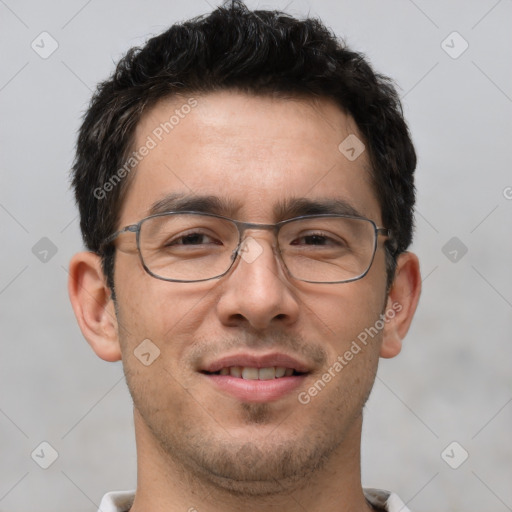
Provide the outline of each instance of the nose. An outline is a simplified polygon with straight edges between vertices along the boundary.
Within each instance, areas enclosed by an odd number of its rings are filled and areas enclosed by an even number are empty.
[[[296,322],[299,316],[299,301],[285,270],[273,247],[273,242],[268,238],[247,236],[240,249],[238,258],[228,274],[224,276],[220,296],[217,305],[217,312],[222,324],[229,326],[239,326],[246,324],[257,330],[262,330],[274,325],[288,326]]]

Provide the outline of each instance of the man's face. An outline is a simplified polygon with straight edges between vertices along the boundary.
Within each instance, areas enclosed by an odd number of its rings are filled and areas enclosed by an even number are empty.
[[[374,381],[381,341],[380,332],[334,375],[308,403],[298,400],[325,374],[365,328],[375,325],[386,306],[386,270],[382,239],[368,275],[357,281],[340,284],[311,284],[288,277],[273,249],[275,235],[269,230],[250,230],[245,234],[252,237],[263,251],[255,258],[240,258],[228,274],[219,279],[195,283],[176,283],[155,279],[145,272],[138,258],[133,233],[122,235],[117,241],[115,280],[120,341],[128,384],[134,400],[138,433],[152,439],[172,460],[201,475],[216,479],[222,485],[264,482],[301,477],[327,463],[330,456],[352,445],[357,451],[362,408]],[[181,109],[188,99],[175,98],[158,103],[142,120],[137,128],[134,150],[146,144],[149,135],[157,144],[138,165],[121,210],[119,228],[147,217],[154,204],[172,195],[217,197],[230,208],[219,213],[238,220],[256,223],[274,223],[296,215],[291,208],[299,199],[314,202],[342,200],[378,225],[382,225],[379,205],[370,183],[366,152],[352,162],[337,148],[348,135],[358,133],[355,122],[331,102],[275,99],[228,92],[195,96],[197,107]],[[251,367],[301,364],[304,375],[286,377],[269,392],[268,381],[250,382],[247,389],[205,373],[219,360],[232,357],[224,362],[230,367],[245,362]],[[159,348],[160,356],[147,367],[133,353],[146,338]],[[177,111],[182,115],[168,134],[155,130]],[[282,216],[275,217],[279,205]]]

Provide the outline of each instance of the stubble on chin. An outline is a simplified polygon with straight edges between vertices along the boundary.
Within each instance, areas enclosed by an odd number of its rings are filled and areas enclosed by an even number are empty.
[[[275,416],[272,412],[269,404],[265,403],[253,403],[245,402],[241,404],[241,420],[247,425],[263,425],[271,422]]]
[[[339,443],[332,439],[327,443],[310,443],[303,439],[299,440],[295,439],[274,443],[268,438],[266,443],[248,441],[241,445],[237,443],[230,446],[225,444],[215,448],[211,445],[194,450],[194,458],[187,458],[188,474],[191,483],[199,479],[202,483],[219,491],[242,497],[269,497],[282,494],[288,494],[303,486],[306,481],[326,464],[330,456]]]
[[[302,488],[319,474],[345,439],[346,432],[325,428],[324,421],[319,418],[316,425],[312,423],[306,428],[290,428],[290,417],[282,418],[272,429],[272,423],[276,421],[275,413],[268,404],[254,403],[240,404],[240,416],[254,434],[256,425],[270,425],[271,429],[263,436],[251,435],[244,439],[231,437],[228,430],[214,428],[206,430],[193,428],[185,422],[178,428],[155,431],[154,427],[162,423],[154,419],[163,412],[146,409],[140,417],[150,429],[157,449],[176,470],[180,477],[188,482],[191,488],[212,490],[232,496],[263,498],[287,494]],[[151,417],[153,429],[146,423]]]

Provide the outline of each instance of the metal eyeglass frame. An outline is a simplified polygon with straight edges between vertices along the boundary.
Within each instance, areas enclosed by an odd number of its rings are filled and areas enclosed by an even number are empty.
[[[369,272],[374,260],[377,248],[379,234],[391,239],[391,230],[383,227],[378,227],[373,220],[364,217],[358,216],[338,214],[322,214],[306,215],[284,220],[274,224],[265,224],[244,222],[240,221],[216,214],[196,211],[168,211],[148,216],[142,219],[138,223],[125,226],[120,230],[107,237],[100,246],[99,253],[104,254],[105,247],[112,243],[116,238],[122,234],[129,232],[136,234],[136,241],[139,258],[143,267],[148,274],[157,279],[172,282],[194,283],[212,280],[221,278],[229,272],[238,258],[244,238],[244,232],[248,229],[256,229],[271,230],[275,233],[277,253],[282,264],[290,276],[300,281],[317,284],[339,284],[356,281],[362,278]],[[184,280],[165,278],[153,273],[145,264],[140,246],[140,234],[142,224],[152,218],[175,215],[181,215],[179,214],[198,215],[216,218],[228,221],[235,225],[238,229],[239,237],[237,248],[233,251],[231,263],[225,272],[212,277],[196,280]],[[364,272],[357,276],[349,279],[338,281],[313,281],[301,279],[296,277],[291,273],[282,256],[279,245],[278,234],[282,226],[294,221],[314,218],[344,218],[362,220],[368,222],[372,225],[374,232],[374,243],[372,255],[368,266]]]

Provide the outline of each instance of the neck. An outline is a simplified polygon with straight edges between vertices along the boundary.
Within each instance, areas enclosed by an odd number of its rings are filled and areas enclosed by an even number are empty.
[[[138,475],[136,496],[131,512],[141,512],[149,510],[156,512],[184,511],[193,512],[254,512],[264,510],[268,512],[304,512],[321,512],[368,511],[372,509],[364,498],[360,478],[360,448],[362,417],[355,421],[338,447],[320,467],[311,470],[307,469],[299,476],[289,479],[264,481],[236,482],[210,473],[188,461],[177,460],[160,445],[135,409],[134,415],[138,460]]]

